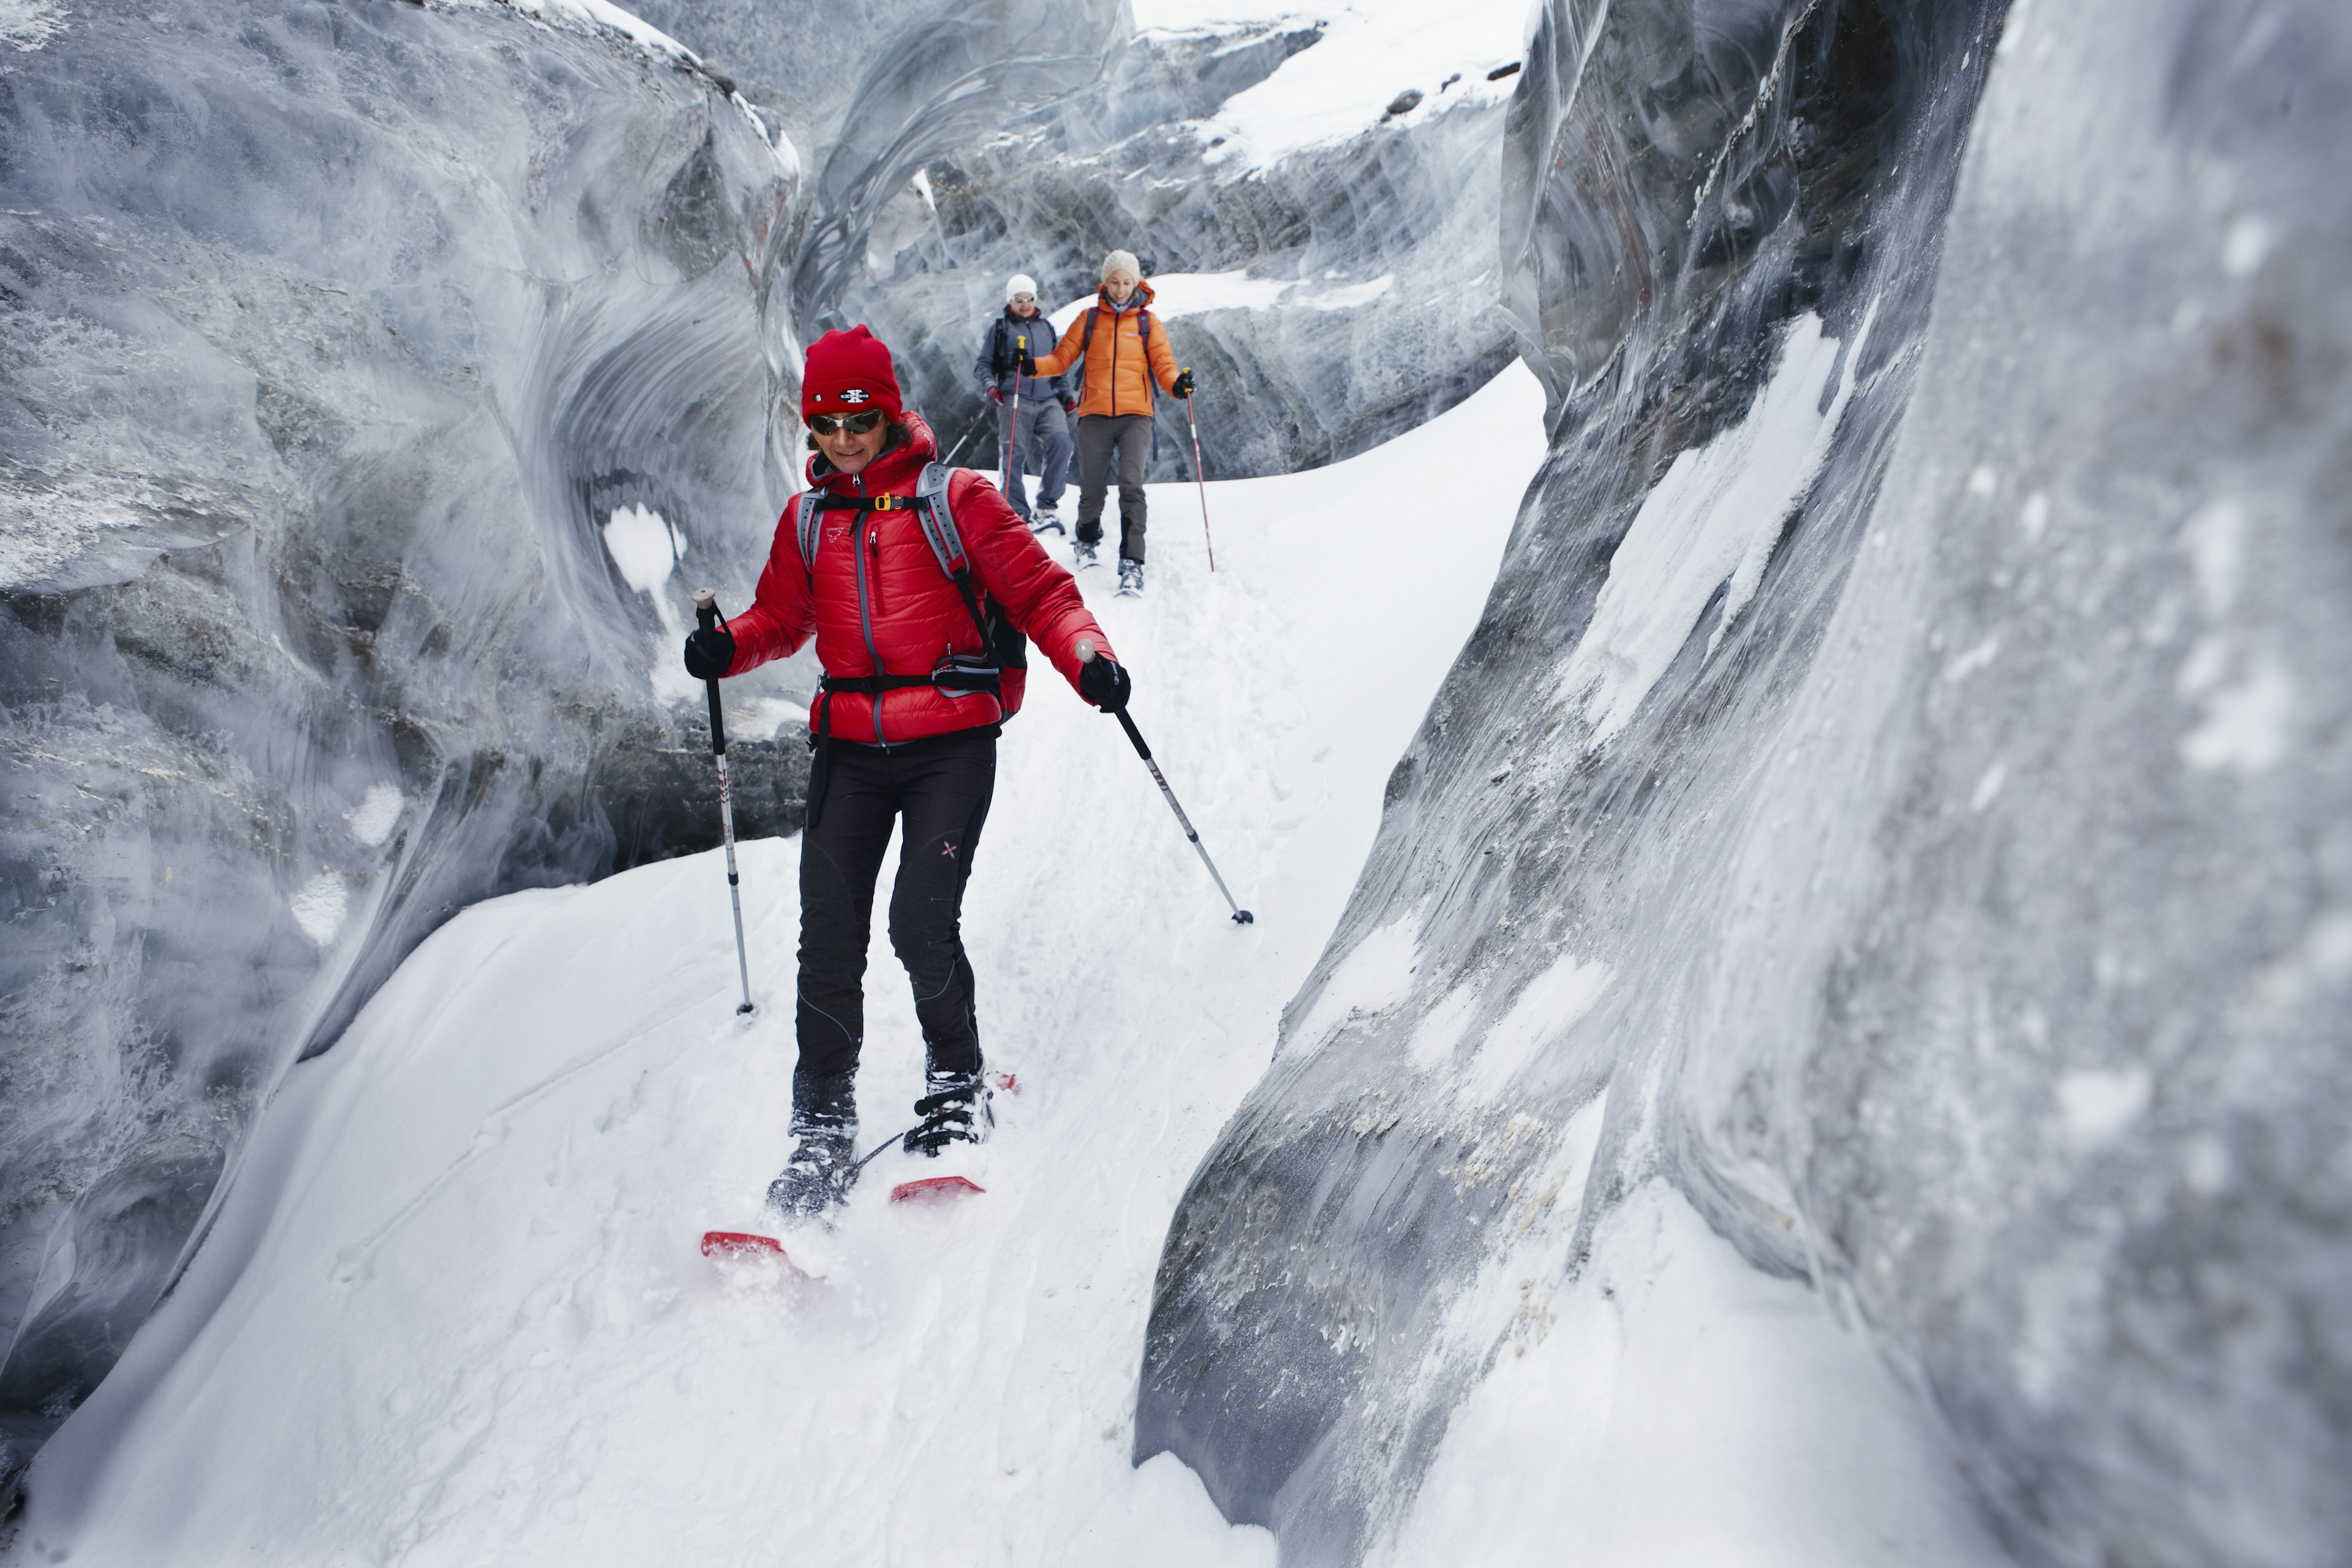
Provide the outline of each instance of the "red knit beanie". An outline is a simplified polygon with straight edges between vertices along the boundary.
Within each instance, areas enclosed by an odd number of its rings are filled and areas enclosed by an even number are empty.
[[[890,351],[862,323],[848,330],[828,331],[807,350],[800,408],[803,421],[818,414],[836,416],[863,412],[878,405],[893,424],[902,419],[902,394],[895,376]]]

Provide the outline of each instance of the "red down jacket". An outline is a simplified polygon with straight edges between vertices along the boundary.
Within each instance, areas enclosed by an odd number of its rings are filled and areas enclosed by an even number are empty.
[[[813,635],[824,672],[842,677],[929,674],[946,655],[983,652],[968,608],[922,533],[916,510],[822,511],[813,574],[801,560],[795,496],[784,509],[751,605],[728,622],[736,644],[730,677],[793,653]],[[1080,668],[1075,645],[1087,637],[1106,658],[1116,658],[1068,572],[1050,558],[991,482],[973,470],[957,469],[949,483],[949,504],[978,584],[1075,688]],[[829,732],[841,741],[891,744],[998,722],[1021,705],[1024,671],[1003,671],[1003,701],[986,692],[950,693],[928,686],[833,696]],[[903,419],[913,439],[874,458],[857,477],[842,476],[820,456],[810,462],[810,483],[838,496],[914,496],[919,475],[937,452],[929,426],[910,412]]]

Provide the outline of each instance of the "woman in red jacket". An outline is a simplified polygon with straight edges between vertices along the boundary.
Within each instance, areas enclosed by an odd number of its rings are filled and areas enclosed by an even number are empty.
[[[1086,699],[1107,711],[1124,707],[1131,686],[1067,572],[1053,562],[992,485],[971,470],[954,470],[945,494],[971,572],[963,584],[950,576],[925,533],[916,499],[918,480],[938,456],[929,426],[904,408],[888,350],[863,326],[824,334],[807,353],[801,406],[814,453],[808,464],[814,549],[803,557],[800,495],[786,506],[751,606],[730,623],[688,637],[686,667],[698,680],[739,674],[793,652],[814,637],[824,675],[811,711],[814,758],[799,874],[802,908],[793,1125],[797,1145],[769,1198],[786,1216],[823,1214],[854,1180],[855,1078],[863,1036],[862,988],[875,885],[894,825],[903,819],[902,853],[888,910],[891,943],[909,975],[927,1050],[928,1082],[907,1147],[933,1155],[950,1142],[981,1138],[987,1125],[971,967],[960,938],[960,906],[992,795],[999,728],[1023,698],[1024,634]],[[1083,637],[1100,652],[1083,665],[1075,650]]]

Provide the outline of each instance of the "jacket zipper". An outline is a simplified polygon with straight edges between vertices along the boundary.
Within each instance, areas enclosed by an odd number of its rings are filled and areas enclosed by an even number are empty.
[[[886,674],[874,638],[868,596],[864,533],[873,513],[861,508],[851,535],[856,581],[862,632],[875,676]],[[871,698],[876,743],[887,747],[882,721],[883,692],[876,691]],[[865,495],[865,483],[862,475],[857,481],[860,495]]]

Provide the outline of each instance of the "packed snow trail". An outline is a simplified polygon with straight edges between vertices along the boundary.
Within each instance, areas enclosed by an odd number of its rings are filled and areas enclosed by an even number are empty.
[[[1116,600],[1108,569],[1082,575],[1087,598],[1138,679],[1135,717],[1255,926],[1237,929],[1123,734],[1046,672],[1007,735],[965,912],[991,1067],[1017,1076],[988,1148],[936,1164],[886,1153],[866,1174],[835,1236],[792,1247],[828,1284],[799,1293],[697,1255],[705,1228],[763,1229],[759,1201],[787,1149],[797,840],[742,846],[756,1016],[734,1018],[735,958],[723,872],[714,853],[469,909],[420,948],[332,1052],[299,1068],[268,1115],[215,1229],[181,1288],[40,1459],[24,1544],[73,1548],[77,1563],[1269,1563],[1271,1537],[1223,1525],[1193,1474],[1170,1457],[1129,1468],[1133,1389],[1158,1250],[1183,1182],[1272,1053],[1279,1013],[1321,951],[1375,833],[1384,782],[1477,616],[1543,441],[1540,392],[1517,367],[1445,416],[1370,454],[1320,471],[1209,487],[1220,571],[1207,574],[1192,486],[1155,487],[1150,595]],[[902,1126],[920,1089],[921,1043],[877,910],[860,1103],[867,1146]],[[988,1194],[930,1211],[887,1202],[892,1182],[953,1170]]]

